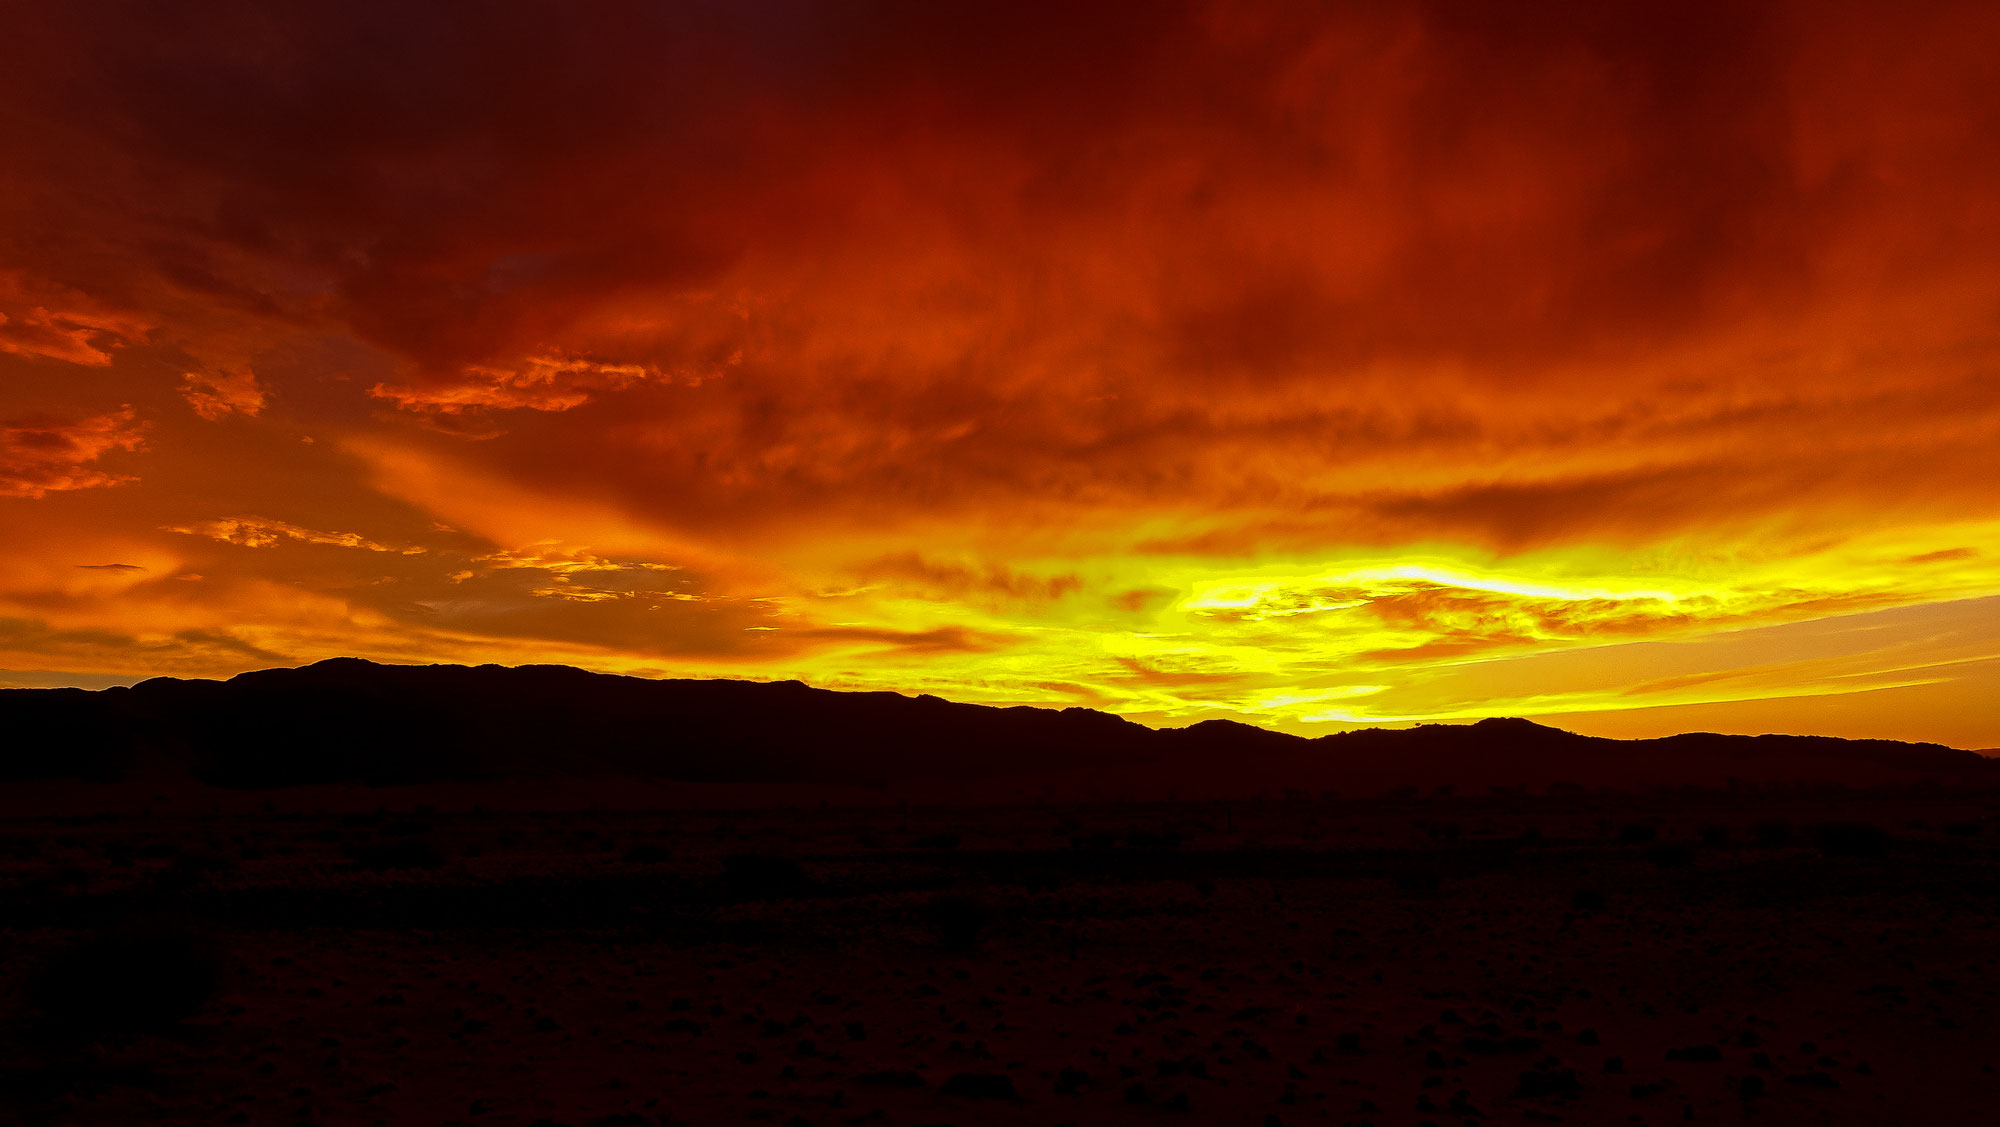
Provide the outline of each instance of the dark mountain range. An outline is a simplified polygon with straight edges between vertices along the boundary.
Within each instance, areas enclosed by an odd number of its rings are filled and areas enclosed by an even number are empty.
[[[390,785],[460,781],[631,777],[694,783],[812,784],[970,798],[1223,796],[1292,790],[1367,795],[1405,787],[1475,793],[1494,788],[1712,786],[1811,783],[1862,786],[1921,782],[2000,784],[2000,762],[1939,745],[1813,737],[1690,735],[1633,742],[1587,737],[1515,719],[1357,731],[1309,740],[1222,720],[1160,731],[1088,709],[998,708],[883,692],[835,692],[789,682],[637,679],[556,667],[390,666],[339,658],[300,668],[250,672],[225,681],[154,679],[125,689],[0,690],[0,779],[117,779],[138,773],[184,775],[221,788],[255,789],[317,784]]]

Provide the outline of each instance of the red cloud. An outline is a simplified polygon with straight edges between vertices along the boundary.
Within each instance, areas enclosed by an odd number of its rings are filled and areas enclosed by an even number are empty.
[[[70,289],[32,278],[19,271],[0,271],[0,351],[21,356],[96,367],[110,365],[115,351],[132,340],[144,337],[151,327],[148,321],[134,314],[113,311]]]
[[[486,410],[524,409],[545,412],[562,412],[582,405],[603,393],[619,391],[644,381],[662,379],[661,371],[639,363],[611,364],[576,358],[535,356],[510,369],[478,365],[466,367],[453,379],[433,379],[419,386],[374,385],[368,394],[409,410],[447,415]]]
[[[274,547],[286,541],[354,548],[373,552],[419,555],[428,550],[421,546],[384,544],[350,532],[316,530],[273,519],[257,517],[236,517],[198,522],[191,525],[169,527],[167,531],[205,537],[226,543],[255,548]]]
[[[0,425],[0,496],[39,498],[49,493],[116,485],[135,481],[136,477],[102,470],[93,465],[103,456],[114,451],[136,451],[143,446],[146,424],[137,420],[129,405],[116,412],[75,421],[51,419],[24,420]]]
[[[260,413],[267,399],[253,372],[248,367],[229,371],[206,373],[186,373],[181,390],[182,396],[197,414],[210,421],[217,421],[233,413],[253,418]]]

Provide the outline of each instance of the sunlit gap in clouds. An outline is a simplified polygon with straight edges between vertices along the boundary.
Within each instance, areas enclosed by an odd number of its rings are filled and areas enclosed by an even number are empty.
[[[1146,561],[1111,580],[1088,578],[1054,607],[1039,607],[1013,621],[992,612],[973,621],[985,630],[1018,635],[999,655],[979,655],[962,675],[992,699],[1083,702],[1175,722],[1230,715],[1303,731],[1317,727],[1467,718],[1506,712],[1548,715],[1846,693],[1931,683],[1969,661],[1961,655],[1914,675],[1901,655],[1927,639],[1889,616],[1854,633],[1877,644],[1828,662],[1823,638],[1800,635],[1787,646],[1783,623],[1867,621],[1866,611],[1990,591],[1991,571],[1977,567],[1940,575],[1925,595],[1914,595],[1890,567],[1869,575],[1853,567],[1855,554],[1783,562],[1765,569],[1615,576],[1578,570],[1578,562],[1605,564],[1601,552],[1571,561],[1557,553],[1504,566],[1380,560],[1352,561],[1313,572],[1282,564],[1224,572],[1212,563]],[[1674,668],[1701,640],[1774,631],[1767,650],[1743,668],[1715,668],[1700,676],[1649,677],[1647,665]],[[1589,656],[1586,667],[1546,670],[1533,684],[1517,684],[1511,671],[1525,660],[1559,651]],[[883,606],[891,618],[942,610],[933,604]],[[953,658],[935,657],[926,675],[947,683]],[[1968,611],[1969,638],[1978,649],[1979,614]],[[1120,598],[1116,588],[1126,586],[1151,598]]]

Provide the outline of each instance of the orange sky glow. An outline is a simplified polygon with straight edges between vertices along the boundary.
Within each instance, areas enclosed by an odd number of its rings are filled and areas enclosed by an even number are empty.
[[[1602,735],[1784,730],[2000,747],[2000,8],[1987,3],[1104,3],[1087,5],[741,0],[676,4],[59,4],[21,13],[0,54],[0,685],[98,685],[361,656],[389,662],[556,662],[642,675],[784,678],[987,702],[1090,706],[1165,725],[1223,716],[1297,732],[1519,714]]]

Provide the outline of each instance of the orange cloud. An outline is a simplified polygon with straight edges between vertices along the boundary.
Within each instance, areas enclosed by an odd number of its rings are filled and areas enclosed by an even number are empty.
[[[660,371],[642,364],[606,364],[583,359],[539,356],[526,359],[519,367],[507,369],[475,365],[463,369],[454,381],[432,381],[424,386],[375,385],[368,393],[406,410],[451,415],[474,411],[523,409],[546,412],[568,411],[604,393],[622,390],[642,381],[662,379]]]
[[[114,653],[126,663],[136,658],[145,663],[139,667],[169,670],[212,668],[218,662],[226,667],[248,662],[258,665],[282,664],[284,655],[262,649],[224,631],[183,630],[164,637],[144,638],[114,630],[58,629],[38,620],[0,618],[0,652],[29,652],[46,657],[78,656],[103,658],[106,653]]]
[[[237,517],[199,522],[192,525],[169,527],[167,531],[206,537],[226,543],[253,548],[273,547],[286,541],[354,548],[375,552],[417,555],[428,551],[424,546],[394,546],[372,540],[355,533],[321,531],[262,517]]]
[[[137,451],[144,445],[146,427],[128,406],[116,412],[72,421],[49,418],[0,424],[0,496],[39,498],[49,493],[112,486],[136,481],[135,477],[99,469],[93,464],[114,451]]]
[[[1082,588],[1082,581],[1073,573],[1042,578],[989,561],[982,565],[929,560],[914,551],[867,561],[853,568],[854,577],[864,583],[905,586],[932,598],[975,598],[988,595],[1007,600],[1042,602],[1059,599]]]
[[[488,569],[527,569],[540,570],[566,576],[581,572],[614,572],[624,570],[677,571],[672,565],[640,561],[616,561],[578,549],[565,549],[552,542],[532,546],[533,550],[524,551],[506,550],[474,557],[474,562]]]
[[[151,326],[143,317],[108,309],[71,289],[30,279],[24,272],[0,270],[0,352],[93,367],[109,366],[117,350],[146,335]]]
[[[188,373],[184,378],[181,389],[182,396],[199,416],[210,421],[217,421],[233,413],[249,417],[257,416],[265,406],[266,395],[259,386],[254,372],[247,368],[216,373]]]

